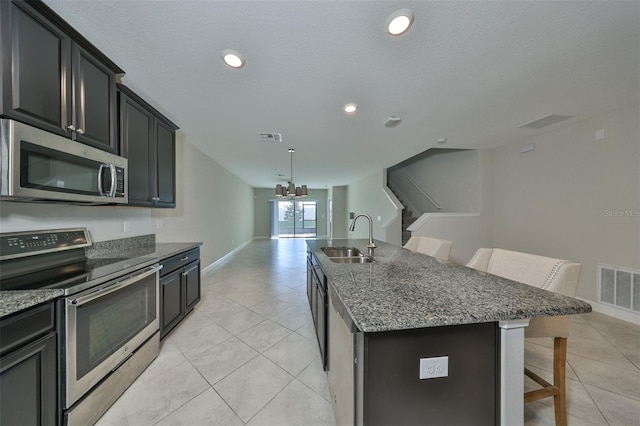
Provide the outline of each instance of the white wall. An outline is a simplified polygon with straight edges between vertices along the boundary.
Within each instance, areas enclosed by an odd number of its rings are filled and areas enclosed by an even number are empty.
[[[23,203],[0,201],[0,232],[11,232],[63,228],[85,227],[89,229],[93,241],[102,241],[154,233],[149,209],[114,206],[83,206],[43,203]],[[130,224],[130,232],[125,233],[123,224],[124,220]]]
[[[640,219],[637,212],[640,207],[640,152],[639,111],[636,105],[586,120],[493,150],[494,178],[494,245],[499,247],[577,261],[583,266],[576,296],[596,301],[596,264],[601,263],[632,268],[640,268]],[[535,143],[535,151],[524,154],[519,153],[521,146]],[[604,129],[604,140],[594,140],[597,129]]]
[[[253,235],[253,191],[251,187],[191,145],[185,142],[183,133],[179,130],[176,143],[177,205],[176,209],[153,209],[137,207],[102,206],[82,206],[55,204],[0,202],[0,232],[77,227],[88,227],[94,242],[155,233],[158,242],[204,242],[201,251],[203,268],[226,254],[239,245],[251,240]],[[130,223],[130,232],[123,233],[123,221]],[[162,228],[156,230],[157,220],[162,220]]]
[[[388,178],[397,188],[401,194],[400,198],[408,202],[416,217],[426,212],[479,212],[479,155],[478,150],[457,150],[433,148],[405,162],[399,167],[389,171]],[[407,178],[413,181],[419,188],[427,193],[442,209],[437,209]]]
[[[253,192],[254,202],[254,236],[257,238],[270,238],[271,230],[270,224],[271,220],[270,200],[277,200],[275,193],[275,184],[273,188],[254,188]],[[327,197],[328,191],[325,189],[308,189],[308,196],[304,201],[317,201],[317,206],[316,210],[317,216],[317,233],[318,237],[325,238],[328,234],[328,201]]]
[[[401,245],[401,222],[402,206],[386,187],[386,178],[384,170],[379,170],[348,185],[347,190],[347,212],[362,213],[369,214],[373,219],[373,230],[374,238],[392,244]],[[358,219],[355,231],[348,233],[349,238],[369,238],[369,228],[366,219]]]
[[[429,236],[453,241],[449,261],[465,265],[471,258],[479,247],[493,247],[493,179],[492,156],[489,150],[475,151],[476,159],[475,176],[468,176],[476,182],[476,193],[471,196],[477,199],[476,211],[471,213],[426,213],[408,228],[414,236]]]
[[[186,141],[184,132],[178,131],[176,143],[176,169],[177,207],[173,209],[153,209],[151,213],[154,226],[158,225],[158,220],[162,221],[162,228],[155,229],[157,242],[200,241],[204,243],[201,249],[202,266],[205,267],[242,245],[253,239],[253,188],[198,149]]]
[[[332,206],[332,228],[330,237],[338,239],[347,238],[348,234],[348,225],[349,227],[347,208],[347,186],[335,186],[330,189],[330,193],[329,197],[331,198]]]

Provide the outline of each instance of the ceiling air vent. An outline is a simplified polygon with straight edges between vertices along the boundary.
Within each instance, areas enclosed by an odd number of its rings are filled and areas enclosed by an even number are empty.
[[[559,122],[574,117],[572,116],[555,114],[551,114],[519,126],[519,128],[539,129]]]
[[[280,133],[260,133],[261,141],[266,142],[270,142],[274,143],[278,142],[282,143],[282,134]]]

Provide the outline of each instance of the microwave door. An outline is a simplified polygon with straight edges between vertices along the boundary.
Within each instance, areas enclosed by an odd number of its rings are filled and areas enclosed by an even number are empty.
[[[0,148],[3,154],[0,158],[0,198],[5,199],[13,199],[17,201],[43,201],[47,200],[90,204],[127,203],[127,159],[96,149],[12,120],[0,119]]]
[[[95,161],[57,151],[22,141],[21,149],[20,187],[55,193],[62,193],[93,196],[102,196],[100,178],[102,174],[103,164]]]

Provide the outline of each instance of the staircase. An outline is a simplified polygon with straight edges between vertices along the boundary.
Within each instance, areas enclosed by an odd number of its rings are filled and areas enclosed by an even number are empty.
[[[406,229],[418,219],[413,216],[413,212],[410,211],[405,203],[394,190],[390,188],[393,193],[403,206],[402,217],[402,245],[406,244],[411,236],[411,232]]]

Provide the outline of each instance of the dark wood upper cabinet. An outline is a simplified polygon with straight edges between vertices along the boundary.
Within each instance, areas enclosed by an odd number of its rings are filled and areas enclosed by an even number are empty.
[[[2,89],[1,114],[5,116],[116,154],[118,149],[116,126],[117,122],[116,75],[125,73],[43,3],[14,0],[0,2],[0,13],[2,52]]]
[[[76,140],[86,144],[116,153],[118,148],[116,131],[117,125],[116,113],[117,109],[117,102],[115,73],[84,48],[74,43],[73,54],[74,121],[76,129]]]
[[[129,181],[129,205],[155,207],[175,207],[176,203],[175,172],[175,133],[178,127],[166,118],[141,98],[125,86],[118,84],[119,108],[120,154],[128,159]]]
[[[155,182],[157,186],[156,194],[159,199],[157,203],[160,206],[175,207],[175,196],[176,192],[175,185],[175,128],[164,121],[156,118],[155,125],[157,179]]]

